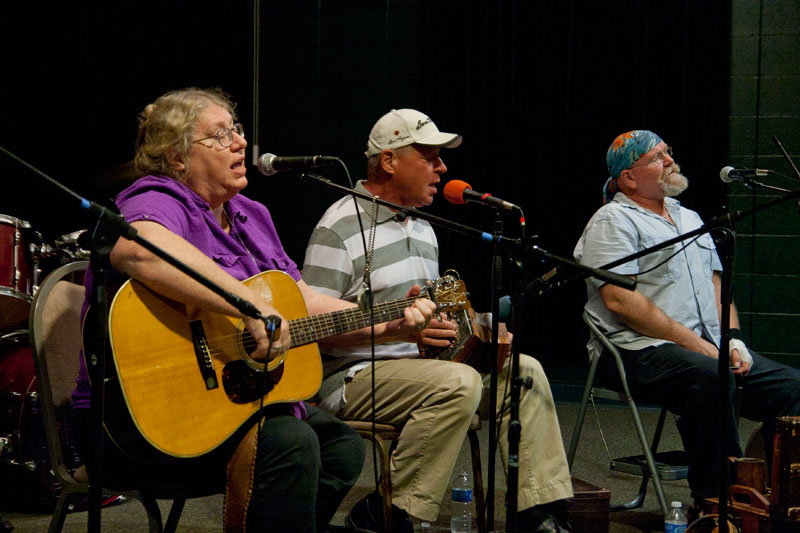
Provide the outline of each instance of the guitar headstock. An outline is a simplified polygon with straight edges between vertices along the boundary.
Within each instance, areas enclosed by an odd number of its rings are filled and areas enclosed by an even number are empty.
[[[445,275],[437,279],[433,284],[433,290],[436,302],[438,306],[438,311],[443,312],[451,312],[461,310],[470,306],[466,288],[464,281],[458,278],[457,273],[453,274],[447,274],[454,271],[448,270]]]

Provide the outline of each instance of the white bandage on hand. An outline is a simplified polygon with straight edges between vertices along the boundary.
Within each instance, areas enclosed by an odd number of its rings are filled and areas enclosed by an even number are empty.
[[[745,344],[742,340],[732,338],[729,342],[729,351],[731,352],[735,349],[739,351],[740,358],[742,363],[748,363],[751,371],[753,367],[753,357],[749,352]]]

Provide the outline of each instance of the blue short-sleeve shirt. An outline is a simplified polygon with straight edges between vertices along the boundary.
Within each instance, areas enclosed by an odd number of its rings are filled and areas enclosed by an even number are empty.
[[[718,346],[720,338],[720,327],[712,278],[713,272],[723,270],[713,240],[707,233],[694,240],[689,239],[611,269],[615,273],[637,277],[637,290],[671,318]],[[613,200],[598,210],[588,223],[574,250],[574,256],[579,263],[594,267],[599,267],[702,226],[703,222],[697,213],[683,207],[674,198],[665,198],[665,204],[675,225],[665,218],[639,205],[620,192],[616,194]],[[665,340],[648,337],[633,330],[617,319],[605,306],[598,290],[605,282],[590,278],[586,280],[588,300],[585,308],[599,327],[617,345],[626,349],[635,350],[665,343]],[[599,348],[590,341],[590,351]]]

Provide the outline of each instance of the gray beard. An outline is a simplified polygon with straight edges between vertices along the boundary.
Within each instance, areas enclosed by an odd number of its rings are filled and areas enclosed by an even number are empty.
[[[666,179],[662,181],[661,186],[662,190],[667,197],[673,197],[677,196],[686,190],[689,184],[688,179],[676,170],[674,173],[669,176],[669,183]]]

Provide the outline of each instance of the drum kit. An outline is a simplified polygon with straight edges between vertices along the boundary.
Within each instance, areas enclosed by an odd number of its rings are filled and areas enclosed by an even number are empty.
[[[37,384],[32,353],[30,348],[27,325],[31,304],[39,285],[49,273],[64,264],[89,258],[89,251],[84,248],[85,229],[66,234],[47,244],[29,222],[10,216],[0,214],[0,472],[18,479],[22,473],[38,480],[40,485],[47,475],[47,452],[41,419],[38,414]]]

